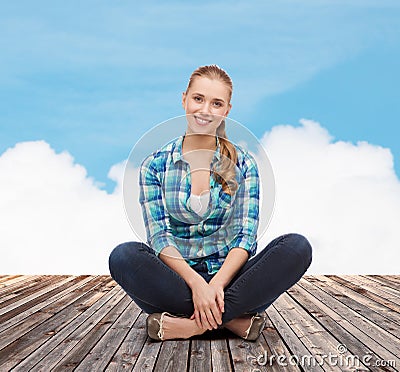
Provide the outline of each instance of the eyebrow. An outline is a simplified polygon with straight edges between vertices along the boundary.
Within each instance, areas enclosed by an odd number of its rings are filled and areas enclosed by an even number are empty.
[[[213,100],[225,103],[225,100],[224,100],[220,98],[214,98]],[[204,97],[204,95],[200,93],[194,92],[193,91],[192,96],[197,95],[203,97]]]

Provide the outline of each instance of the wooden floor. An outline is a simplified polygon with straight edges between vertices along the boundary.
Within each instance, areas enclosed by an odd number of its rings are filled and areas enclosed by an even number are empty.
[[[0,279],[0,371],[49,371],[53,370],[102,371],[130,370],[139,371],[301,371],[340,371],[351,370],[394,371],[400,369],[400,276],[306,276],[274,302],[267,310],[268,322],[261,337],[255,342],[246,342],[226,330],[207,332],[201,336],[188,340],[154,342],[147,337],[145,326],[146,316],[109,276],[44,276],[2,275]],[[361,366],[357,369],[353,366],[359,361]]]

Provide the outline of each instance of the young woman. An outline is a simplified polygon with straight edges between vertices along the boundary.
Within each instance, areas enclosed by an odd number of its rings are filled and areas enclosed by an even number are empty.
[[[140,169],[140,199],[147,236],[147,243],[131,242],[121,244],[112,251],[109,260],[110,273],[113,278],[148,316],[146,324],[149,337],[155,340],[186,339],[216,328],[225,328],[247,340],[256,340],[264,328],[266,315],[264,311],[279,296],[298,281],[306,271],[312,261],[312,249],[306,238],[301,235],[293,233],[283,235],[273,240],[255,256],[257,248],[257,231],[259,216],[259,173],[255,159],[242,147],[228,141],[225,131],[225,120],[231,108],[232,81],[225,71],[216,65],[201,66],[192,73],[187,88],[182,97],[182,103],[187,119],[187,128],[184,135],[171,141],[144,159]]]

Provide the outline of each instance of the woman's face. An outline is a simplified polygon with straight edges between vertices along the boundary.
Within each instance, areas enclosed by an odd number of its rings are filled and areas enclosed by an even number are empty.
[[[215,135],[218,127],[225,116],[227,116],[231,108],[229,100],[229,88],[223,82],[205,77],[196,77],[188,91],[183,93],[182,104],[188,119],[188,128],[187,133],[206,134]]]

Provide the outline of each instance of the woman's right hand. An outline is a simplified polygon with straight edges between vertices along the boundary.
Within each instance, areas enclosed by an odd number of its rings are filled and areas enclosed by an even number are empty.
[[[191,317],[191,319],[195,318],[198,327],[202,328],[206,328],[210,330],[217,328],[219,324],[222,324],[222,313],[219,307],[217,302],[218,294],[216,289],[207,283],[204,278],[200,277],[191,287],[194,306],[194,313]]]

